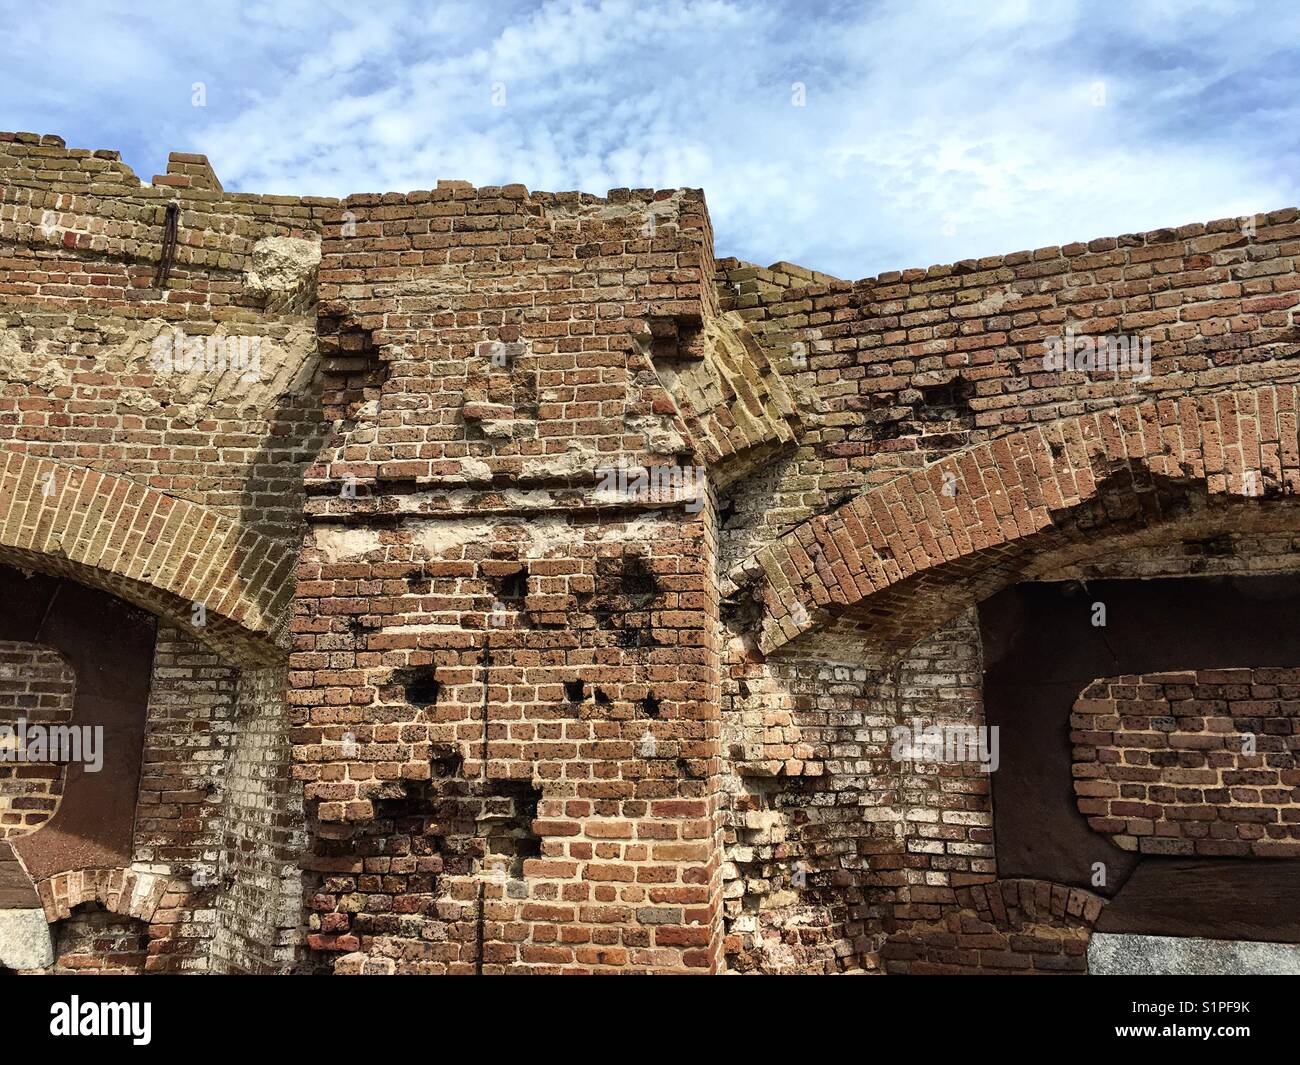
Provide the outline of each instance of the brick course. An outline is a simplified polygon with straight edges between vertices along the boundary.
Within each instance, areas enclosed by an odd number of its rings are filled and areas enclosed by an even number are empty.
[[[1078,805],[1094,830],[1111,836],[1123,848],[1152,854],[1250,857],[1300,857],[1300,777],[1295,758],[1300,710],[1300,671],[1287,669],[1221,669],[1113,678],[1097,682],[1082,694],[1071,715],[1075,789]]]
[[[146,186],[111,152],[70,151],[57,137],[0,133],[0,562],[103,588],[159,618],[131,866],[65,870],[37,885],[52,922],[87,904],[145,923],[146,970],[378,973],[1079,971],[1101,900],[1075,888],[998,877],[988,775],[972,765],[904,763],[891,755],[890,730],[912,721],[980,727],[982,650],[972,606],[1012,582],[1124,568],[1124,576],[1291,569],[1300,471],[1295,363],[1300,215],[1294,210],[1004,255],[847,282],[794,265],[717,260],[700,190],[612,190],[604,197],[442,181],[429,190],[323,199],[226,193],[205,157],[180,153]],[[1045,369],[1047,344],[1066,333],[1151,341],[1150,380]],[[1287,766],[1272,783],[1228,783],[1226,810],[1268,808],[1269,824],[1216,815],[1238,845],[1292,847]],[[1080,746],[1097,766],[1149,733],[1134,724]],[[1260,738],[1284,736],[1281,694],[1261,717]],[[257,351],[251,375],[207,355]],[[1145,795],[1167,829],[1186,805]],[[158,363],[158,351],[186,351],[185,365]]]
[[[66,725],[71,721],[76,682],[74,672],[56,651],[31,643],[0,640],[0,724],[17,729],[20,718],[29,725],[47,728]],[[62,794],[66,769],[59,764],[39,764],[16,761],[17,745],[9,751],[10,761],[0,761],[0,840],[32,833],[55,814]]]

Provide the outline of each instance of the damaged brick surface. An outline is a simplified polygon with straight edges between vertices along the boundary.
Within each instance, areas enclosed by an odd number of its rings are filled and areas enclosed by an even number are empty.
[[[143,185],[114,152],[70,150],[56,136],[0,135],[0,565],[116,595],[155,624],[129,860],[108,868],[76,860],[16,892],[42,900],[59,970],[385,974],[616,972],[1079,972],[1104,899],[1082,887],[1004,875],[997,861],[995,791],[988,766],[905,753],[899,730],[982,728],[984,652],[974,607],[1013,582],[1295,570],[1297,442],[1296,210],[1077,243],[846,282],[796,265],[717,260],[702,191],[613,189],[604,197],[442,181],[429,190],[323,199],[226,193],[204,156],[172,153],[166,173]],[[1215,678],[1185,662],[1217,713],[1147,713],[1148,686],[1181,703],[1184,680],[1144,678],[1085,699],[1075,721],[1080,815],[1133,849],[1222,839],[1283,858],[1294,848],[1295,766],[1284,763],[1293,692],[1278,678]],[[1149,340],[1147,376],[1051,369],[1050,348],[1065,335]],[[0,792],[0,833],[40,833],[57,788]],[[1258,766],[1197,741],[1240,717],[1258,724],[1270,780]],[[1175,753],[1181,773],[1221,773],[1194,798],[1155,772]]]

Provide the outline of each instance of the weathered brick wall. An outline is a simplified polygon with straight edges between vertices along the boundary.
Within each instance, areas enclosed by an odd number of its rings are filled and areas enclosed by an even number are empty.
[[[284,621],[290,560],[301,538],[304,471],[327,433],[315,337],[315,277],[321,217],[336,201],[226,194],[203,157],[173,154],[166,174],[143,186],[114,153],[67,150],[57,138],[0,134],[0,446],[10,461],[3,497],[4,559],[108,588],[163,615],[154,666],[132,870],[167,888],[150,914],[151,971],[264,970],[291,966],[301,915],[301,886],[285,866],[302,814],[293,814],[283,693],[283,654],[269,649],[278,611]],[[95,871],[93,891],[103,894],[123,871]],[[99,482],[83,477],[88,468],[106,474]],[[249,668],[279,658],[280,669]]]
[[[304,843],[300,793],[291,785],[283,669],[237,669],[209,650],[190,632],[161,626],[157,638],[133,856],[134,867],[167,877],[176,896],[174,920],[185,927],[182,937],[153,946],[153,965],[188,971],[243,972],[287,971],[294,963],[301,919],[302,891],[298,860]]]
[[[234,703],[240,673],[189,633],[167,625],[158,627],[133,846],[133,866],[167,878],[175,898],[166,922],[178,926],[153,948],[152,966],[172,971],[209,971],[211,939],[215,932],[215,901],[221,882],[223,772],[236,725]]]
[[[303,895],[300,862],[305,846],[301,790],[292,783],[284,667],[241,672],[233,706],[229,751],[224,762],[219,823],[221,836],[216,926],[212,950],[212,968],[219,972],[263,973],[292,971],[300,938]]]
[[[1219,669],[1103,679],[1084,692],[1073,708],[1074,786],[1079,808],[1095,831],[1111,836],[1122,848],[1151,854],[1250,857],[1300,857],[1300,771],[1295,766],[1297,723],[1300,719],[1300,669]]]
[[[1289,210],[889,273],[852,283],[788,272],[778,263],[768,271],[732,260],[720,261],[721,304],[745,317],[800,400],[807,431],[770,486],[764,506],[736,510],[733,535],[752,525],[780,532],[906,470],[1023,427],[1149,399],[1195,395],[1260,380],[1296,380],[1294,307],[1300,302],[1294,264],[1300,248],[1300,212]],[[1068,329],[1078,336],[1134,335],[1151,340],[1151,379],[1138,385],[1126,375],[1045,372],[1045,342]]]
[[[920,643],[885,673],[853,664],[797,660],[749,661],[724,688],[724,738],[735,777],[725,873],[728,965],[737,970],[820,972],[883,968],[881,949],[892,934],[914,921],[938,918],[956,903],[954,889],[994,878],[989,777],[977,764],[920,762],[897,756],[896,730],[922,719],[926,724],[983,726],[980,643],[972,612]]]
[[[58,974],[87,975],[138,975],[145,971],[148,953],[149,931],[142,921],[131,917],[107,911],[97,904],[89,904],[80,908],[55,926],[55,962],[51,972]]]
[[[339,971],[461,972],[712,968],[716,965],[719,890],[716,606],[707,486],[689,510],[669,496],[596,495],[602,468],[688,465],[699,446],[655,374],[658,363],[695,363],[694,339],[714,314],[707,223],[698,194],[611,193],[609,198],[531,195],[521,186],[476,190],[452,181],[428,193],[349,199],[356,232],[330,221],[319,278],[329,379],[326,396],[348,420],[308,477],[311,530],[298,572],[295,650],[290,663],[297,763],[312,818],[318,888],[311,900],[310,944],[323,960],[340,953]]]
[[[146,187],[111,153],[68,151],[56,137],[0,136],[0,560],[104,587],[160,616],[133,868],[62,873],[40,889],[52,920],[91,900],[149,923],[150,970],[263,971],[291,967],[349,973],[696,971],[1077,971],[1102,900],[1052,883],[998,879],[988,774],[973,764],[917,763],[894,753],[894,731],[917,724],[980,727],[982,655],[973,606],[1014,580],[1294,570],[1297,375],[1295,210],[843,281],[796,266],[719,262],[699,191],[612,190],[605,198],[441,182],[431,190],[330,200],[227,194],[202,156],[176,155]],[[1043,354],[1065,334],[1150,340],[1151,378],[1048,371]],[[155,356],[175,328],[204,347],[162,366]],[[252,353],[254,374],[213,367],[207,353]]]
[[[65,149],[57,138],[26,139],[28,135],[0,136],[0,406],[0,442],[9,450],[126,476],[173,496],[193,500],[272,537],[293,537],[300,526],[301,474],[323,440],[311,312],[294,299],[311,272],[322,214],[334,201],[227,194],[192,183],[142,185],[114,154]],[[173,266],[161,277],[169,203],[177,208]],[[204,345],[196,367],[191,350],[158,347],[176,336]]]
[[[74,672],[56,651],[30,642],[0,641],[0,725],[18,729],[20,720],[43,729],[65,725],[71,721],[76,682]],[[0,840],[33,832],[54,815],[62,793],[66,769],[58,763],[34,763],[22,760],[16,736],[5,753],[0,753]]]

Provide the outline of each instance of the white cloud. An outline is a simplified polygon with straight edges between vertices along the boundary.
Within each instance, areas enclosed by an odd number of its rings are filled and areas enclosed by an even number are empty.
[[[768,263],[782,257],[847,277],[1287,206],[1294,201],[1298,13],[1276,4],[1008,0],[983,4],[890,2],[875,4],[620,0],[370,5],[294,3],[191,9],[121,3],[108,11],[88,1],[60,21],[83,26],[80,63],[52,62],[64,46],[29,19],[14,19],[17,62],[0,76],[1,126],[62,133],[79,146],[122,148],[147,178],[172,149],[206,151],[229,189],[320,195],[427,188],[442,177],[551,190],[690,185],[706,189],[720,252]],[[207,82],[209,107],[189,107],[189,85]],[[807,86],[807,106],[791,106],[791,83]],[[1104,83],[1104,106],[1093,106],[1095,82]],[[505,88],[505,107],[492,106],[497,82]]]

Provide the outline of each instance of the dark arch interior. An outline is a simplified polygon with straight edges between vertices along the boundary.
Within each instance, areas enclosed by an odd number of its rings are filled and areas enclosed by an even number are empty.
[[[1069,714],[1078,694],[1095,678],[1189,669],[1300,665],[1300,574],[1033,583],[1015,585],[983,602],[979,610],[985,657],[985,709],[987,725],[999,727],[1000,767],[992,776],[995,849],[1000,876],[1048,880],[1112,896],[1096,930],[1300,943],[1300,860],[1170,858],[1131,854],[1092,830],[1078,810],[1072,786]],[[1107,864],[1107,887],[1094,887],[1090,876],[1093,862]],[[1106,604],[1106,626],[1092,625],[1092,603]]]
[[[77,682],[72,724],[103,727],[103,765],[93,774],[77,763],[68,765],[64,796],[55,816],[37,831],[12,841],[32,880],[41,880],[59,871],[100,866],[122,866],[130,863],[134,812],[139,785],[156,620],[149,614],[106,593],[62,579],[0,566],[0,639],[37,643],[59,651],[73,668]]]

